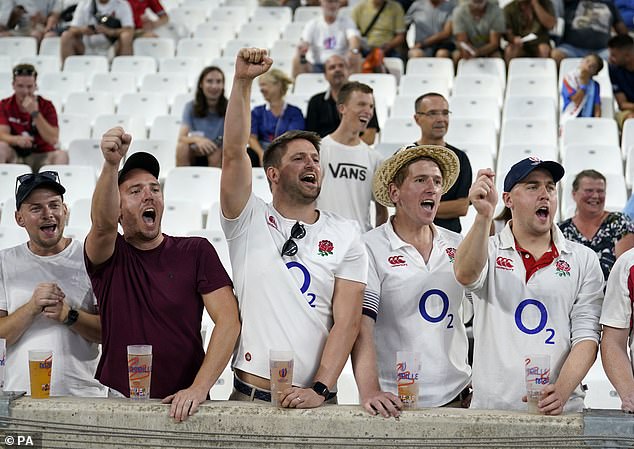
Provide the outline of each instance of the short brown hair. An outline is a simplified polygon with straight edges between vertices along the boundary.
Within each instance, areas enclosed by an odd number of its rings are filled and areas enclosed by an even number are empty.
[[[426,98],[431,97],[438,97],[442,98],[447,103],[447,99],[441,94],[436,92],[429,92],[419,96],[415,101],[415,110],[418,111],[418,107],[419,107],[421,102]]]
[[[263,166],[265,170],[269,167],[279,167],[281,160],[287,149],[289,143],[294,140],[303,139],[308,140],[319,153],[320,149],[320,143],[321,139],[319,135],[311,131],[297,130],[292,130],[284,133],[273,140],[272,142],[264,152],[263,161]]]
[[[363,83],[355,81],[351,81],[345,83],[341,88],[338,95],[337,100],[337,105],[341,105],[346,103],[353,92],[358,91],[367,94],[373,94],[373,89],[369,86]]]
[[[572,184],[572,191],[575,192],[578,190],[581,178],[590,178],[596,180],[601,180],[607,184],[605,176],[601,173],[595,170],[591,169],[586,169],[578,173],[575,177]]]

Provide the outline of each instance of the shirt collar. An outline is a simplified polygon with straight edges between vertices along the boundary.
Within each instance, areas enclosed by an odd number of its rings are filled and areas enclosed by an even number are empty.
[[[395,231],[393,225],[393,217],[394,216],[390,217],[385,225],[385,229],[386,235],[390,244],[391,250],[396,250],[408,246],[412,246],[411,244],[401,239]],[[433,242],[432,248],[437,247],[436,242],[442,242],[442,237],[439,233],[434,224],[430,224],[433,233],[432,244]]]
[[[563,234],[557,225],[553,223],[551,230],[551,234],[552,240],[560,254],[563,253],[569,253],[570,251],[569,245]],[[515,238],[512,232],[511,226],[512,220],[510,220],[499,234],[500,242],[500,249],[515,249]]]

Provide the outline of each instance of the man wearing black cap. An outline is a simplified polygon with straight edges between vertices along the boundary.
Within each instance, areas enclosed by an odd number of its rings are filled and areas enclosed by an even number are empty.
[[[481,169],[468,195],[477,212],[475,222],[457,251],[454,266],[456,279],[479,298],[474,301],[474,358],[472,378],[473,390],[472,408],[526,410],[525,364],[535,355],[549,355],[550,372],[543,372],[542,384],[547,384],[536,405],[540,413],[550,415],[579,411],[583,408],[583,392],[579,384],[595,360],[600,333],[599,318],[603,297],[603,277],[597,257],[588,247],[566,240],[553,223],[557,208],[557,182],[564,176],[564,168],[556,162],[527,158],[515,164],[506,176],[504,183],[503,203],[511,210],[512,219],[500,233],[489,238],[489,231],[498,199],[492,169]]]
[[[159,162],[149,153],[139,152],[128,157],[122,169],[118,171],[121,160],[125,158],[132,137],[117,126],[104,134],[101,143],[104,165],[93,195],[92,206],[92,226],[86,240],[85,255],[86,264],[100,308],[103,334],[103,349],[96,376],[105,385],[125,396],[129,395],[126,346],[134,344],[152,344],[153,364],[150,395],[172,403],[169,415],[179,422],[194,413],[226,366],[235,344],[240,327],[237,305],[232,289],[232,284],[215,251],[207,240],[195,237],[172,237],[161,233],[161,220],[164,207],[159,179]],[[205,356],[200,330],[203,306],[216,324]],[[123,236],[117,232],[119,224],[123,230]]]
[[[64,188],[59,182],[58,173],[51,171],[18,176],[16,184],[16,223],[28,232],[29,239],[27,243],[0,251],[0,338],[6,339],[7,349],[5,391],[29,391],[28,350],[52,349],[54,353],[50,395],[105,396],[108,390],[93,378],[99,354],[98,344],[101,340],[101,328],[89,279],[84,268],[81,242],[63,236],[68,210],[63,201]]]

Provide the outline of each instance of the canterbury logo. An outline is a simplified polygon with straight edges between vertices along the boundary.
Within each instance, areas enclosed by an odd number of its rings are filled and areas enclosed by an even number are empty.
[[[502,257],[497,257],[496,262],[496,268],[498,268],[506,270],[512,270],[514,269],[513,262],[511,259]]]
[[[391,266],[406,266],[407,264],[403,257],[399,255],[397,256],[392,256],[388,257],[388,261]]]

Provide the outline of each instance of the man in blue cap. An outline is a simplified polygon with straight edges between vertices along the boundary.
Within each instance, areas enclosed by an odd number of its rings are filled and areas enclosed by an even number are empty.
[[[498,199],[492,169],[480,170],[468,196],[477,212],[474,224],[457,250],[454,267],[456,279],[478,297],[474,301],[474,357],[472,377],[473,391],[472,408],[526,410],[525,365],[532,355],[548,355],[550,373],[543,372],[546,385],[536,404],[540,413],[550,415],[579,411],[583,408],[583,394],[580,383],[595,360],[600,333],[599,318],[603,297],[603,278],[597,257],[589,248],[566,240],[554,222],[557,209],[557,182],[565,175],[561,164],[532,157],[522,160],[511,167],[504,181],[503,204],[511,210],[512,218],[499,234],[489,237],[489,231]]]

